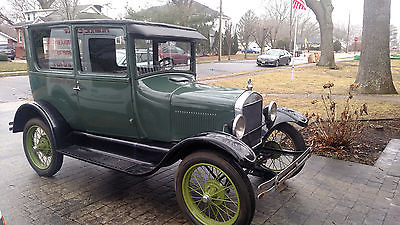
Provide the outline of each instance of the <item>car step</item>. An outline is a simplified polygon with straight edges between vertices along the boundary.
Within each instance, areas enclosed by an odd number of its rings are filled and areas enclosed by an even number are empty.
[[[133,175],[147,175],[152,173],[156,167],[154,164],[144,162],[133,159],[126,157],[90,148],[74,145],[56,151],[68,156],[78,159],[97,165],[105,167],[127,173]]]

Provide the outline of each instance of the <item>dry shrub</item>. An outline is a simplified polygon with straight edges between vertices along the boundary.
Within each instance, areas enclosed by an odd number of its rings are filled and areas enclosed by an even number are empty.
[[[319,149],[324,150],[328,150],[340,152],[351,147],[351,145],[361,134],[364,128],[364,124],[358,120],[364,114],[368,114],[366,104],[363,104],[359,109],[352,109],[350,102],[353,97],[350,91],[344,104],[342,112],[338,112],[337,104],[332,96],[332,89],[335,84],[328,82],[322,87],[330,92],[327,94],[320,95],[324,109],[326,115],[322,116],[318,114],[313,114],[308,118],[313,122],[310,128],[313,134],[311,138]],[[318,100],[314,100],[310,103],[315,104]]]

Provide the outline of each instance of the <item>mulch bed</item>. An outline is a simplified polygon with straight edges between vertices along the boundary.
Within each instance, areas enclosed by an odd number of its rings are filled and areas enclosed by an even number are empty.
[[[317,145],[314,149],[313,153],[317,155],[338,159],[361,163],[369,165],[373,165],[380,155],[388,143],[392,139],[400,139],[400,120],[384,120],[380,121],[368,121],[362,122],[366,125],[360,137],[355,140],[350,147],[346,148],[340,148],[336,149],[332,148],[326,148]],[[301,130],[307,145],[311,145],[311,140],[313,135],[308,128]]]

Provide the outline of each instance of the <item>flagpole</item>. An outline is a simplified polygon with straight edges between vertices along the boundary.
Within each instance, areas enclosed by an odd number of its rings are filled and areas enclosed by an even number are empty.
[[[298,21],[297,17],[293,18],[295,19],[295,30],[294,34],[293,49],[292,65],[292,74],[291,81],[293,81],[294,77],[294,68],[295,70],[294,61],[296,49],[296,45],[297,33],[297,27]]]

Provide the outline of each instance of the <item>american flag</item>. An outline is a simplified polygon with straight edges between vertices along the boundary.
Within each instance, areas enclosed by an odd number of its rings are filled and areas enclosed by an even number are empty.
[[[293,8],[296,9],[306,10],[306,7],[305,0],[293,0]]]

